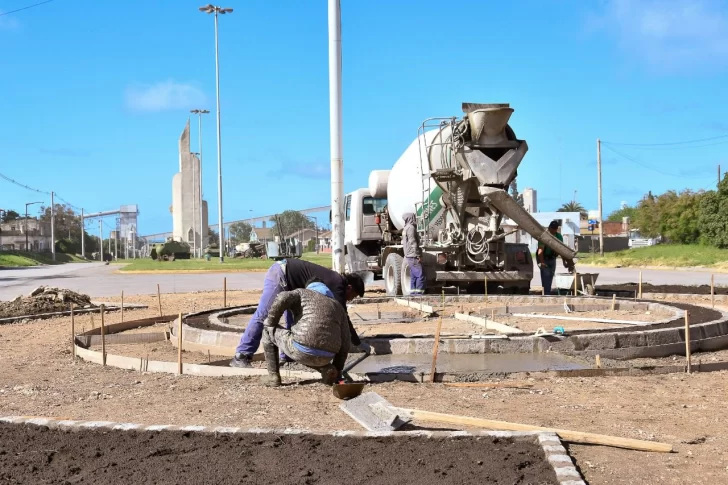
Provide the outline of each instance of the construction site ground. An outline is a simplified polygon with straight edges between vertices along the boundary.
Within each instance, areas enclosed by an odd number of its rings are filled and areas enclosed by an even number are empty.
[[[656,375],[636,377],[554,378],[529,379],[532,389],[488,389],[447,387],[441,384],[419,384],[395,382],[367,386],[397,406],[671,443],[677,453],[665,454],[638,452],[600,446],[570,445],[569,450],[589,484],[707,484],[728,483],[728,422],[725,418],[725,387],[727,372]],[[320,431],[362,429],[341,410],[330,389],[322,384],[288,385],[278,389],[263,388],[257,378],[179,376],[119,370],[71,359],[70,316],[0,326],[0,353],[4,369],[0,374],[0,415],[27,415],[154,424],[203,425],[274,428],[303,428]],[[222,307],[222,292],[162,295],[163,314]],[[127,296],[124,302],[146,304],[150,308],[125,312],[125,320],[158,315],[157,296]],[[228,292],[228,305],[256,304],[259,292]],[[728,352],[695,355],[694,359],[726,359]],[[106,323],[120,322],[120,313],[106,314]],[[682,362],[684,358],[654,359],[659,364]],[[87,315],[77,319],[78,329],[89,324]],[[635,364],[644,365],[653,359],[642,359]],[[620,361],[619,366],[634,364]],[[184,353],[185,362],[192,355]],[[119,299],[103,298],[118,303]]]

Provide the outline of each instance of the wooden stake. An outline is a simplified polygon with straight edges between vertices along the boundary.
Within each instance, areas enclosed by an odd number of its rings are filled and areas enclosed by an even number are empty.
[[[95,329],[95,325],[93,315],[94,314],[90,313],[90,318],[91,328],[94,329]]]
[[[545,296],[545,287],[542,286],[541,295],[544,296]]]
[[[226,308],[227,306],[227,290],[226,277],[224,277],[223,286],[223,297],[224,295],[223,307]]]
[[[616,294],[613,294],[611,309],[611,311],[615,311],[616,309]]]
[[[643,278],[642,271],[640,271],[639,274],[638,296],[639,299],[642,299],[643,295],[642,286],[643,288]]]
[[[124,292],[122,289],[121,296],[121,321],[123,324],[124,320]]]
[[[574,275],[574,296],[578,296],[578,273],[575,272]]]
[[[161,285],[157,284],[158,301],[159,315],[160,317],[163,316],[162,311],[161,297],[160,286]]]
[[[72,351],[72,356],[75,362],[76,355],[75,342],[75,321],[74,310],[74,306],[73,302],[70,306],[71,318],[71,333],[72,339],[71,337]]]
[[[395,407],[388,408],[401,416],[406,416],[416,420],[430,421],[465,426],[478,427],[495,430],[516,431],[529,431],[550,432],[557,433],[562,440],[573,443],[593,444],[644,451],[661,452],[672,452],[673,448],[671,444],[626,438],[553,428],[542,427],[519,423],[515,423],[433,412]]]
[[[714,295],[715,297],[714,286],[714,274],[711,274],[711,302],[712,308],[715,308],[715,302]]]
[[[101,328],[100,326],[101,331],[102,353],[102,365],[106,367],[106,355],[105,334],[104,305],[100,305]]]
[[[485,277],[484,275],[484,292],[485,298],[487,301],[488,297],[487,279],[487,274]]]
[[[690,335],[689,313],[686,309],[685,314],[685,339],[686,351],[687,373],[690,374],[691,372],[691,358]]]
[[[601,368],[601,359],[599,354],[598,353],[595,357],[595,363],[597,368]]]
[[[435,382],[436,365],[438,350],[439,352],[439,342],[442,324],[442,311],[439,318],[434,340],[433,353],[430,381],[431,383]],[[444,307],[444,289],[443,292],[443,305]]]
[[[178,372],[181,376],[183,372],[182,355],[182,313],[179,313],[178,336]]]

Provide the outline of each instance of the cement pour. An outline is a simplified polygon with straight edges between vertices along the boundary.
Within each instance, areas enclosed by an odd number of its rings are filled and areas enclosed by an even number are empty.
[[[459,354],[439,353],[437,359],[437,371],[451,373],[486,372],[490,373],[513,372],[536,372],[552,370],[573,370],[586,369],[587,367],[564,356],[552,353],[484,354]],[[427,373],[431,372],[432,356],[425,354],[386,354],[384,355],[371,355],[353,368],[350,372],[357,373]]]

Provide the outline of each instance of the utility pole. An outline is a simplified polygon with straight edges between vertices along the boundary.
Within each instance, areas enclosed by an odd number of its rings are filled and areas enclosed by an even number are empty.
[[[198,10],[209,14],[214,13],[215,39],[215,54],[216,76],[216,103],[217,125],[218,180],[218,216],[219,238],[219,250],[220,262],[224,263],[224,238],[223,215],[222,190],[221,155],[221,128],[220,105],[219,70],[219,56],[218,33],[218,16],[233,12],[233,8],[225,8],[208,4],[207,6],[201,7]]]
[[[82,207],[81,212],[81,242],[82,256],[85,260],[85,226],[84,211]]]
[[[202,252],[204,244],[203,235],[203,217],[202,204],[203,200],[202,179],[202,114],[209,114],[209,110],[199,109],[195,109],[190,112],[198,115],[198,139],[199,161],[198,187],[199,197],[199,230],[200,238],[199,253],[198,257],[202,259]]]
[[[601,144],[600,139],[597,139],[597,158],[598,180],[598,208],[599,236],[600,256],[604,256],[603,233],[603,225],[602,221],[603,217],[602,202],[602,181],[601,158]]]
[[[332,256],[333,270],[343,274],[345,269],[344,233],[343,200],[343,152],[342,129],[342,84],[341,23],[340,0],[329,0],[328,5],[329,62],[330,126],[331,178],[332,245]]]
[[[29,252],[28,230],[28,206],[30,205],[39,204],[43,202],[30,202],[25,204],[25,252]]]
[[[103,262],[103,248],[102,229],[102,223],[103,225],[102,219],[99,218],[99,253],[100,261]]]
[[[55,263],[56,258],[55,241],[55,224],[54,222],[55,218],[54,197],[54,193],[52,190],[51,195],[51,243],[52,259]]]

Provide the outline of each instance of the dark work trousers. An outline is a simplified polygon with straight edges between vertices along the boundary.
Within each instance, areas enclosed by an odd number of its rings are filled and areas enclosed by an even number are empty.
[[[412,257],[408,257],[406,258],[410,271],[411,280],[410,291],[411,294],[424,294],[425,290],[425,278],[422,266],[418,258]]]
[[[539,267],[541,276],[542,285],[544,289],[544,295],[550,295],[552,291],[552,284],[553,280],[556,270],[556,258],[551,258],[549,259],[544,259],[544,262],[547,268]]]

